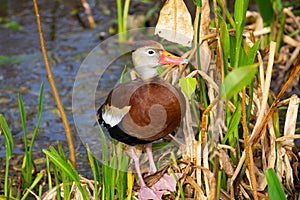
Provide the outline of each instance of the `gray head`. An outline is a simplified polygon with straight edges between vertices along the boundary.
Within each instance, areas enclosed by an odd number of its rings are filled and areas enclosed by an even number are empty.
[[[164,50],[163,46],[159,43],[151,40],[147,41],[138,42],[136,50],[132,52],[132,58],[133,64],[137,72],[138,72],[142,79],[146,79],[151,78],[159,74],[157,72],[157,67],[163,64],[174,64],[179,65],[177,64],[187,63],[187,60],[183,58],[177,57],[171,54]]]

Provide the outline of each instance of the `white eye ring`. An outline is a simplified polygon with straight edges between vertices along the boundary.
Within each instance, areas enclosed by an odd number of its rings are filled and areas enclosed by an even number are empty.
[[[148,56],[154,56],[156,53],[154,50],[150,49],[149,48],[146,52]]]

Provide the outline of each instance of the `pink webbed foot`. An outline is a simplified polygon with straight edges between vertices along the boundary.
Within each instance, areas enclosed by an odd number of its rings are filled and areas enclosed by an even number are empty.
[[[151,199],[156,200],[161,200],[162,195],[166,192],[167,192],[166,190],[162,191],[156,190],[152,190],[148,187],[146,186],[142,186],[144,187],[141,187],[138,193],[138,199],[141,200],[147,200]]]
[[[138,194],[138,196],[139,200],[146,200],[150,199],[157,200],[161,200],[163,194],[170,190],[172,192],[176,191],[176,186],[177,184],[176,180],[172,174],[168,175],[169,174],[164,174],[160,179],[160,180],[153,185],[151,189],[145,185],[142,186]],[[177,174],[175,174],[179,180],[182,176],[182,174],[178,173],[176,173]]]
[[[166,190],[169,191],[174,192],[176,191],[176,187],[177,183],[175,178],[174,178],[173,174],[165,174],[158,180],[160,181],[156,182],[152,187],[156,190],[158,191],[162,190]],[[182,175],[181,173],[175,173],[175,174],[177,177],[177,179],[179,179],[183,176]]]

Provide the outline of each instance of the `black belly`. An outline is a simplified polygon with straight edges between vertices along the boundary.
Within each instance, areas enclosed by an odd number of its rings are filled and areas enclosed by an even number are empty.
[[[118,125],[115,125],[117,126],[107,128],[109,133],[111,137],[117,140],[126,144],[130,145],[145,144],[152,142],[153,141],[148,141],[137,138],[133,136],[131,136],[126,133],[121,129],[120,129]]]

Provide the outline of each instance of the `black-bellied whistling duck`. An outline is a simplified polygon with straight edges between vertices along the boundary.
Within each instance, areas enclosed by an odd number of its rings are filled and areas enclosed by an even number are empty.
[[[109,94],[105,102],[98,110],[98,120],[100,124],[104,124],[112,138],[124,143],[132,146],[140,144],[145,144],[147,153],[149,158],[150,168],[151,173],[156,172],[156,168],[152,156],[152,142],[160,139],[174,131],[180,124],[185,108],[184,98],[178,90],[159,76],[157,72],[157,67],[166,64],[171,64],[175,65],[187,63],[187,59],[177,57],[167,52],[160,43],[153,41],[143,41],[132,53],[132,59],[134,67],[140,77],[134,80],[120,84],[113,89]],[[141,188],[146,187],[140,171],[139,160],[134,148],[130,148],[129,155],[134,161]]]

